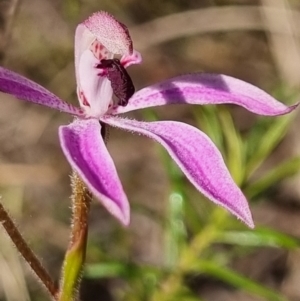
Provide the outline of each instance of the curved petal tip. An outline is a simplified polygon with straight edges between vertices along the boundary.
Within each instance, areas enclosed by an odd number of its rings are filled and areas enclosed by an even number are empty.
[[[300,101],[295,104],[287,107],[286,110],[282,115],[287,114],[291,112],[297,108],[299,106],[300,102]]]

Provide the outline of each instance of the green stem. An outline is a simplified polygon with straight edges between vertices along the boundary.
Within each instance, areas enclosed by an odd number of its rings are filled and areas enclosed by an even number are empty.
[[[71,236],[68,248],[65,255],[63,266],[59,292],[57,300],[60,301],[73,301],[77,299],[78,290],[81,280],[81,276],[85,260],[88,231],[88,216],[90,205],[91,195],[78,175],[74,171],[71,178],[72,180],[72,214],[73,212],[72,221]]]

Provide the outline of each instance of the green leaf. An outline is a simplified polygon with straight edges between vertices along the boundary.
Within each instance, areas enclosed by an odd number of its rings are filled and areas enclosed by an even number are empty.
[[[185,210],[184,215],[185,213],[185,222],[187,231],[193,234],[197,233],[203,230],[204,225],[208,222],[210,213],[213,209],[214,205],[207,201],[205,197],[199,194],[198,191],[194,191],[188,187],[186,189],[186,195]]]
[[[222,126],[222,130],[224,135],[226,147],[226,159],[228,167],[234,180],[239,184],[243,182],[244,176],[244,169],[243,171],[244,163],[244,159],[243,152],[244,148],[243,146],[243,142],[239,133],[236,129],[231,116],[228,110],[223,108],[219,111],[219,115]]]
[[[128,279],[133,279],[135,278],[140,279],[146,275],[147,276],[150,274],[157,275],[165,271],[157,267],[148,265],[138,265],[132,262],[128,262],[110,261],[112,262],[100,263],[88,264],[85,266],[84,273],[85,277],[94,278],[107,278],[118,277]]]
[[[245,194],[250,198],[252,198],[263,192],[273,185],[282,180],[289,177],[294,175],[299,172],[300,168],[300,157],[296,157],[286,161],[275,167],[269,171],[264,175],[254,182],[248,185],[244,190]]]
[[[86,231],[82,231],[83,234],[79,236],[78,240],[74,244],[70,246],[66,252],[65,257],[63,264],[62,274],[60,282],[59,293],[59,301],[71,301],[76,297],[78,286],[80,283],[82,271],[84,265],[86,248],[86,243],[87,235]]]
[[[288,301],[285,297],[274,291],[246,277],[224,266],[220,266],[219,264],[212,261],[200,261],[195,267],[196,271],[212,276],[225,282],[232,285],[237,288],[258,296],[265,298],[271,301]]]
[[[229,244],[242,246],[253,247],[274,247],[283,248],[291,250],[296,248],[300,246],[300,240],[295,238],[272,229],[266,228],[256,228],[255,230],[237,231],[230,231],[222,232],[217,236],[216,242]]]
[[[222,127],[218,118],[218,116],[219,112],[217,107],[216,106],[212,106],[206,105],[208,106],[198,106],[193,109],[194,117],[199,127],[208,135],[221,151],[222,153],[223,149],[223,138]]]
[[[86,265],[84,271],[84,276],[88,278],[105,278],[122,277],[126,276],[128,272],[128,264],[123,263],[119,262],[106,262],[108,263],[104,263],[90,264]]]
[[[275,148],[285,135],[295,115],[293,113],[288,115],[282,116],[272,119],[272,123],[268,120],[264,120],[259,123],[254,129],[248,140],[248,149],[253,149],[250,153],[250,157],[246,166],[246,174],[248,179],[253,173],[265,160],[268,156]]]

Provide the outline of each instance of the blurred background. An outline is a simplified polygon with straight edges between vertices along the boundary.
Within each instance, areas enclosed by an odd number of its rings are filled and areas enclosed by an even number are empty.
[[[96,200],[92,202],[87,260],[81,294],[83,300],[153,300],[210,300],[215,301],[300,300],[300,254],[299,249],[300,227],[300,140],[298,133],[300,113],[276,118],[259,118],[243,109],[230,106],[210,107],[170,106],[151,110],[136,112],[130,116],[141,120],[166,119],[180,120],[195,125],[207,133],[219,147],[235,179],[248,197],[257,228],[251,231],[234,218],[202,197],[182,175],[158,145],[146,138],[111,129],[108,146],[131,204],[132,215],[130,227],[124,230],[102,207]],[[143,54],[143,64],[129,68],[129,72],[137,89],[179,74],[202,71],[227,74],[257,85],[287,104],[293,103],[299,99],[300,69],[300,1],[296,0],[117,0],[113,1],[77,0],[0,0],[0,59],[2,65],[32,79],[67,101],[77,105],[74,71],[74,34],[76,26],[95,11],[106,10],[129,27],[135,48]],[[71,117],[49,109],[29,104],[1,93],[0,126],[0,190],[3,205],[7,208],[26,239],[54,278],[58,280],[61,265],[68,242],[70,217],[70,169],[60,149],[57,132],[60,125],[71,122]],[[0,301],[49,300],[43,288],[20,257],[3,230],[0,234]]]

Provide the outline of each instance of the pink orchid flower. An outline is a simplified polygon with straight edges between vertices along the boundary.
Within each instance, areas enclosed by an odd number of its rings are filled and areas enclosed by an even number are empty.
[[[130,217],[129,204],[112,159],[101,136],[101,128],[106,124],[150,137],[160,143],[167,151],[190,181],[202,194],[215,203],[222,206],[239,218],[250,227],[254,226],[246,198],[231,177],[218,150],[207,135],[190,125],[175,121],[144,122],[121,117],[119,114],[139,109],[170,104],[222,104],[227,103],[239,105],[256,114],[270,116],[286,114],[295,109],[297,105],[287,107],[257,87],[234,78],[224,75],[199,73],[179,76],[139,90],[130,98],[133,93],[131,80],[124,68],[141,62],[141,55],[134,50],[127,28],[107,12],[97,12],[76,28],[75,43],[75,64],[78,96],[80,108],[72,106],[36,83],[4,68],[0,68],[0,91],[13,95],[18,98],[56,109],[76,117],[72,124],[59,127],[59,136],[62,149],[70,165],[79,175],[96,198],[124,225],[128,225]],[[113,93],[120,99],[113,101]]]

